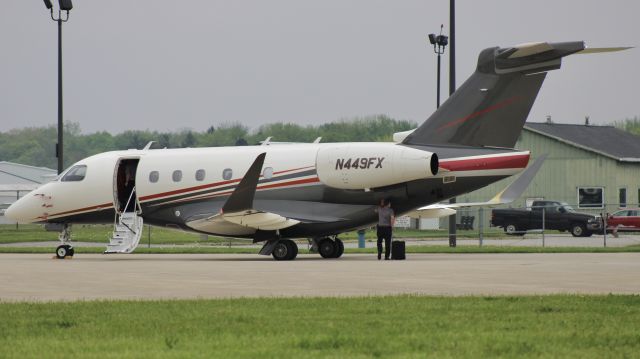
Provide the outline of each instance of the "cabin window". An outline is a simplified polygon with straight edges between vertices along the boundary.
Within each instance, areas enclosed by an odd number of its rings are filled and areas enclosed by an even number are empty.
[[[151,171],[149,174],[149,182],[154,183],[158,182],[159,178],[159,172],[157,171]]]
[[[62,177],[61,181],[66,182],[70,182],[81,181],[85,178],[86,174],[87,166],[85,165],[78,165],[73,167]]]
[[[222,176],[224,180],[230,180],[232,178],[233,174],[232,169],[228,168],[226,169],[224,169],[223,172]]]
[[[604,187],[578,187],[578,200],[579,208],[604,208]]]
[[[263,171],[263,177],[266,179],[271,179],[273,176],[273,168],[271,167],[266,167]]]
[[[195,175],[195,179],[198,181],[203,181],[205,179],[206,173],[204,169],[200,169],[196,171]]]
[[[624,208],[627,207],[627,197],[626,188],[619,188],[619,206],[620,208]]]
[[[180,170],[175,170],[172,174],[172,180],[175,182],[180,182],[182,179],[182,171]]]

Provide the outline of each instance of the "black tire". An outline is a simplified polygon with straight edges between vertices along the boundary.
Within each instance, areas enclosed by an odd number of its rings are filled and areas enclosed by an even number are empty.
[[[284,260],[288,260],[290,255],[291,255],[291,248],[289,244],[288,246],[287,240],[279,240],[274,247],[272,254],[273,258],[278,261]]]
[[[339,258],[343,255],[344,251],[344,244],[340,239],[336,239],[335,242],[336,248],[337,246],[335,255],[334,253],[334,258]]]
[[[293,260],[297,257],[298,251],[298,247],[296,243],[294,241],[290,240],[285,240],[287,244],[289,247],[289,254],[287,260]]]
[[[328,238],[324,238],[319,242],[318,247],[318,251],[323,258],[334,258],[337,251],[337,247],[336,243],[332,240]]]
[[[520,231],[522,230],[514,224],[512,223],[508,223],[508,224],[504,226],[504,232],[508,235],[520,235],[520,236],[524,235],[524,231]]]
[[[585,224],[579,223],[573,223],[571,226],[570,231],[573,237],[584,237],[587,233]]]
[[[68,256],[69,256],[73,257],[75,253],[74,247],[70,246],[69,247],[69,252]]]
[[[67,256],[69,255],[69,250],[70,246],[66,245],[61,245],[57,247],[56,252],[56,257],[59,259],[63,259]]]

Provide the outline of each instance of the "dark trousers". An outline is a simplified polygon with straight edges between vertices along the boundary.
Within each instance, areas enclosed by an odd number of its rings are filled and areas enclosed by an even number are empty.
[[[383,238],[385,243],[385,258],[389,258],[390,255],[392,231],[392,227],[388,226],[377,226],[377,242],[378,256],[380,257],[382,253],[382,244]]]

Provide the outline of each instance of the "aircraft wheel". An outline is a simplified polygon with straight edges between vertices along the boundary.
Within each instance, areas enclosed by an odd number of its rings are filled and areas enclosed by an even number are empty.
[[[338,250],[336,243],[332,240],[328,238],[323,238],[318,245],[318,251],[323,258],[335,258],[335,253],[337,253],[337,248]]]
[[[294,241],[290,240],[286,240],[287,244],[289,247],[289,255],[287,259],[290,260],[292,260],[296,258],[298,253],[298,247],[296,243]]]
[[[74,247],[70,246],[69,247],[69,252],[68,256],[69,256],[73,257],[75,253]]]
[[[56,257],[59,259],[63,259],[67,256],[70,256],[71,254],[72,247],[68,245],[61,245],[57,247],[56,252]]]
[[[279,240],[275,246],[272,253],[273,258],[278,261],[283,260],[293,260],[297,256],[298,250],[297,245],[293,241],[285,239],[286,240]]]
[[[334,258],[340,258],[344,252],[344,246],[343,242],[339,239],[336,238],[335,242],[336,248],[336,253],[334,254]]]
[[[287,260],[289,255],[290,255],[290,247],[287,243],[286,240],[281,240],[276,243],[276,244],[273,250],[272,255],[274,259],[279,261],[282,260]]]

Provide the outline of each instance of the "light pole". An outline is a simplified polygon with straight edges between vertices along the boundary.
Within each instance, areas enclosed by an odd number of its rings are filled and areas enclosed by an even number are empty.
[[[441,65],[441,55],[443,54],[448,43],[448,36],[442,35],[443,25],[441,25],[441,30],[439,35],[431,34],[428,35],[430,43],[434,46],[434,51],[437,55],[437,90],[436,103],[438,109],[440,105],[440,81]]]
[[[456,84],[455,65],[455,43],[456,39],[455,30],[455,0],[450,0],[450,22],[449,26],[450,30],[449,64],[449,95],[451,96],[455,91]],[[449,247],[457,247],[456,224],[456,215],[449,216],[449,226],[450,230],[449,239]],[[450,199],[450,204],[456,204],[456,198],[454,197]]]
[[[51,0],[44,0],[45,7],[50,10],[51,18],[54,21],[58,22],[58,125],[58,140],[56,144],[57,170],[59,175],[63,170],[63,101],[62,78],[62,23],[68,21],[69,17],[69,12],[73,7],[71,0],[58,0],[59,7],[58,10],[58,17],[54,19],[53,6]],[[62,20],[62,12],[66,10],[66,18]]]

